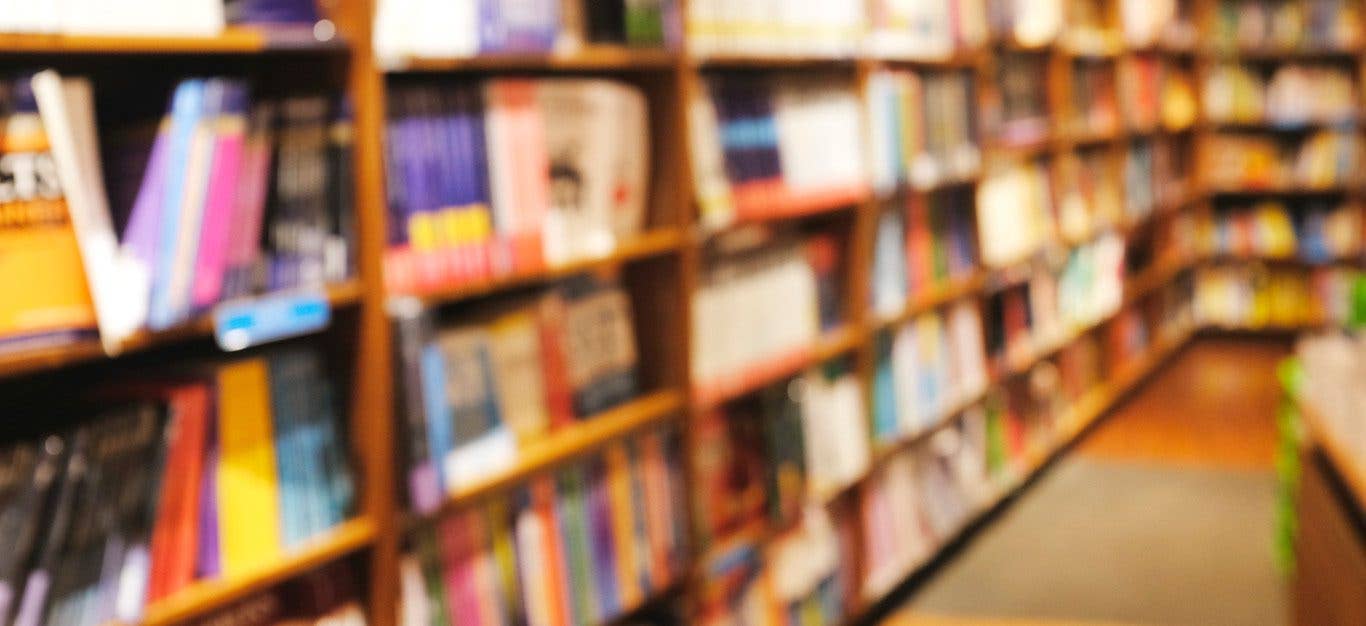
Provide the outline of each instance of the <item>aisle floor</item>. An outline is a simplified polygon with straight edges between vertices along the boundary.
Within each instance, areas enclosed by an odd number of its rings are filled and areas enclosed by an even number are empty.
[[[986,619],[1027,620],[1018,623],[1232,625],[1274,625],[1286,622],[1284,583],[1273,561],[1275,479],[1272,466],[1275,440],[1274,410],[1278,397],[1273,368],[1288,352],[1286,344],[1259,340],[1201,339],[1173,359],[1083,442],[1000,516],[917,593],[909,605],[912,617],[900,624],[979,623]]]

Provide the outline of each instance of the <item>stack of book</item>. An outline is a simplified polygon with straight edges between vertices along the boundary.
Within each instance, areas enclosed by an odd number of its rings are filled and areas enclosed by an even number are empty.
[[[988,94],[985,125],[992,141],[1007,147],[1029,147],[1045,141],[1050,137],[1050,107],[1046,89],[1049,73],[1047,56],[1033,53],[1008,52],[998,56],[994,80],[994,90]]]
[[[585,277],[539,296],[489,305],[438,326],[431,313],[413,301],[398,301],[392,306],[396,329],[398,415],[403,424],[406,447],[407,486],[412,508],[425,512],[439,507],[444,494],[455,492],[516,462],[519,449],[530,447],[554,433],[634,398],[639,391],[637,354],[630,298],[619,286]]]
[[[1359,272],[1337,268],[1318,268],[1308,272],[1292,268],[1268,268],[1243,264],[1202,268],[1197,275],[1194,306],[1200,323],[1235,328],[1296,327],[1341,322],[1347,318],[1352,282]]]
[[[1119,224],[1122,216],[1124,191],[1119,178],[1119,171],[1112,151],[1103,146],[1062,153],[1055,162],[1054,175],[1057,191],[1057,229],[1063,240],[1072,243],[1080,243],[1090,239],[1098,230]]]
[[[647,432],[632,440],[613,443],[600,453],[558,469],[553,475],[539,475],[517,491],[472,506],[412,532],[410,549],[400,562],[400,623],[404,626],[481,626],[490,624],[581,625],[608,623],[679,580],[685,574],[684,563],[688,548],[679,437],[668,432]]]
[[[1052,193],[1048,170],[1042,161],[1006,163],[987,173],[977,192],[977,218],[978,238],[982,263],[990,267],[1004,267],[1024,261],[1054,241],[1056,233]]]
[[[1202,96],[1207,119],[1215,123],[1265,124],[1277,127],[1292,128],[1315,124],[1349,124],[1357,119],[1355,82],[1349,68],[1326,65],[1281,65],[1265,76],[1252,66],[1242,64],[1222,64],[1215,67],[1206,79]]]
[[[1114,62],[1106,59],[1079,58],[1073,60],[1071,75],[1072,103],[1070,131],[1075,134],[1085,136],[1103,136],[1114,133],[1120,128],[1121,115],[1116,84],[1116,66]]]
[[[690,53],[701,57],[726,55],[851,57],[861,52],[867,25],[864,2],[815,2],[795,5],[781,0],[702,0],[688,3],[686,20]]]
[[[378,0],[373,35],[375,54],[382,64],[401,64],[408,58],[452,59],[479,55],[557,53],[571,54],[588,45],[625,45],[657,48],[676,45],[681,39],[681,18],[677,0],[470,0],[462,2],[432,2],[428,0]]]
[[[1164,102],[1163,85],[1166,80],[1164,68],[1159,58],[1153,55],[1135,55],[1120,59],[1118,67],[1118,92],[1125,125],[1132,130],[1147,131],[1157,127]]]
[[[390,233],[385,275],[392,291],[423,292],[463,286],[588,258],[605,256],[637,235],[646,226],[650,161],[648,110],[644,95],[635,87],[605,79],[500,79],[459,84],[406,84],[390,89],[386,160]]]
[[[119,408],[98,411],[98,416],[69,431],[50,433],[0,449],[0,502],[5,502],[0,527],[6,528],[7,547],[0,559],[0,622],[20,624],[56,623],[94,626],[112,621],[139,622],[145,604],[168,598],[199,581],[249,575],[271,565],[345,521],[353,512],[355,498],[342,416],[337,413],[333,391],[317,355],[302,349],[284,349],[261,357],[193,369],[176,382],[135,384],[103,393]]]
[[[1217,49],[1231,51],[1264,50],[1348,50],[1362,43],[1361,12],[1349,0],[1220,0],[1216,7],[1212,27],[1212,43]]]
[[[350,187],[350,134],[344,108],[319,95],[252,102],[247,84],[232,79],[190,79],[177,84],[164,120],[142,120],[117,129],[101,153],[95,121],[93,88],[88,81],[47,71],[0,85],[0,127],[7,128],[0,150],[6,160],[24,165],[13,170],[15,194],[0,204],[19,218],[0,237],[0,292],[8,294],[0,309],[0,351],[28,349],[98,334],[109,352],[116,352],[124,340],[141,329],[162,330],[184,323],[225,301],[261,292],[320,286],[347,278],[353,270],[353,217]]]
[[[1361,250],[1362,222],[1360,207],[1354,204],[1336,204],[1319,201],[1304,202],[1292,209],[1282,201],[1269,200],[1250,205],[1238,204],[1221,205],[1200,223],[1201,252],[1207,255],[1229,257],[1283,258],[1297,258],[1310,263],[1325,263],[1359,254]]]
[[[973,52],[984,46],[988,38],[985,0],[932,0],[910,3],[893,0],[875,0],[869,3],[867,43],[868,51],[875,56],[902,59],[944,59],[960,52]]]
[[[888,202],[892,206],[880,216],[873,263],[873,288],[874,310],[882,316],[895,316],[907,305],[907,298],[922,297],[953,284],[971,278],[977,270],[977,247],[974,239],[976,230],[970,190],[943,190],[926,195],[913,195],[906,198],[902,210],[896,200]]]
[[[940,72],[880,71],[869,77],[866,89],[872,158],[871,170],[875,188],[884,193],[908,183],[917,188],[925,189],[947,182],[962,181],[977,173],[981,160],[975,114],[976,91],[972,74],[964,71]]]
[[[919,316],[894,332],[878,337],[876,368],[873,387],[873,433],[876,440],[885,444],[891,444],[934,427],[967,401],[980,397],[989,383],[982,332],[982,320],[975,303],[962,301],[943,311],[932,311]]]
[[[186,36],[209,37],[220,34],[228,24],[311,25],[319,19],[314,0],[125,0],[114,6],[95,0],[49,0],[33,3],[16,0],[0,1],[0,33],[25,33],[115,36]]]
[[[931,438],[890,458],[872,475],[860,495],[863,529],[862,554],[865,567],[859,590],[863,598],[873,600],[881,598],[940,548],[976,514],[990,504],[1000,491],[989,471],[989,448],[1001,445],[991,440],[1003,436],[999,425],[989,425],[987,413],[980,407],[972,407],[951,427],[939,431]]]
[[[844,318],[841,308],[840,245],[833,235],[827,234],[803,239],[779,238],[769,244],[722,255],[704,273],[701,284],[692,297],[692,380],[715,392],[731,386],[743,388],[748,377],[765,378],[764,371],[782,371],[807,358],[822,332],[836,329]]]
[[[804,504],[822,501],[863,477],[871,462],[864,400],[856,377],[845,372],[832,375],[813,370],[706,412],[694,434],[697,442],[694,452],[694,513],[704,545],[720,544],[745,530],[757,528],[786,528],[799,519]]]
[[[838,626],[848,617],[846,599],[853,582],[854,556],[850,549],[855,524],[849,515],[832,514],[818,507],[807,507],[795,527],[762,544],[754,540],[739,540],[713,552],[701,564],[703,582],[699,591],[700,603],[694,623],[706,626],[724,626],[732,624],[771,624],[777,626]]]
[[[1215,190],[1299,188],[1321,189],[1345,186],[1355,182],[1360,160],[1361,143],[1354,132],[1318,131],[1302,139],[1292,138],[1279,139],[1267,135],[1223,133],[1211,136],[1203,145],[1199,156],[1205,182]]]
[[[1021,47],[1033,48],[1043,46],[1055,40],[1062,30],[1064,18],[1064,0],[1020,0],[1012,1],[992,0],[987,3],[988,21],[992,32],[998,36]]]
[[[865,169],[864,106],[852,84],[810,77],[715,74],[705,80],[706,96],[693,104],[692,145],[703,223],[709,227],[802,214],[853,205],[871,194],[870,179]]]

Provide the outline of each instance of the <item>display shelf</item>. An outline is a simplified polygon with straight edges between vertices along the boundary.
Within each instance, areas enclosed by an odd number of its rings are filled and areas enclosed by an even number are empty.
[[[1366,461],[1353,453],[1342,443],[1341,435],[1329,426],[1327,421],[1317,409],[1302,398],[1295,399],[1308,440],[1321,449],[1338,476],[1345,482],[1358,508],[1366,510]]]
[[[137,36],[38,34],[0,34],[0,55],[15,53],[30,54],[132,54],[153,55],[176,54],[254,54],[272,52],[334,52],[347,50],[347,43],[336,36],[321,42],[310,28],[265,28],[233,26],[214,36]]]
[[[390,72],[458,72],[483,73],[506,72],[564,72],[597,71],[632,72],[668,70],[681,62],[682,56],[672,50],[591,45],[574,52],[538,54],[492,54],[454,58],[435,58],[411,57],[383,61],[383,67]]]
[[[912,295],[901,310],[876,322],[874,330],[883,330],[907,322],[919,315],[955,301],[980,293],[987,283],[988,272],[979,269],[969,276],[933,286],[919,294]]]
[[[281,560],[255,572],[231,578],[198,582],[168,598],[155,602],[147,608],[140,626],[171,626],[227,607],[234,602],[364,549],[376,539],[376,526],[369,520],[361,518],[346,522],[287,555]]]
[[[618,246],[611,254],[601,257],[578,260],[537,271],[510,275],[489,280],[433,291],[420,296],[428,306],[441,306],[474,299],[529,286],[549,283],[579,274],[589,273],[630,263],[675,253],[681,248],[684,238],[677,229],[658,229],[643,234]]]
[[[119,354],[109,357],[98,340],[90,340],[9,354],[0,355],[0,378],[10,377],[54,370],[103,359],[114,358],[211,337],[213,333],[213,320],[211,315],[203,315],[183,325],[163,331],[141,331],[124,341]],[[327,288],[327,298],[333,309],[354,306],[361,300],[362,288],[358,280],[335,284]]]
[[[508,465],[479,478],[453,488],[447,495],[438,514],[455,510],[495,493],[525,482],[536,475],[597,451],[611,443],[652,426],[665,424],[677,418],[684,405],[683,394],[675,390],[662,390],[646,394],[625,404],[585,419],[571,426],[551,432],[542,439],[519,449],[517,458]],[[414,517],[409,520],[409,525],[421,522],[422,518]]]
[[[827,332],[814,344],[793,349],[785,354],[771,358],[762,363],[752,364],[743,371],[718,377],[714,380],[695,384],[693,391],[693,404],[700,410],[710,409],[757,391],[769,385],[800,373],[809,368],[851,352],[862,345],[867,335],[862,328],[851,324],[847,324],[839,328]]]

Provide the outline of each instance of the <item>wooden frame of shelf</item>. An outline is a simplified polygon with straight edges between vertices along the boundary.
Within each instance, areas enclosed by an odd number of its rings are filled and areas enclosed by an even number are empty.
[[[279,29],[233,26],[216,35],[200,36],[133,36],[111,35],[21,34],[0,33],[0,54],[127,54],[150,55],[181,54],[193,55],[212,54],[233,54],[246,55],[273,52],[346,52],[349,44],[335,37],[328,41],[318,41],[311,30],[293,29]]]

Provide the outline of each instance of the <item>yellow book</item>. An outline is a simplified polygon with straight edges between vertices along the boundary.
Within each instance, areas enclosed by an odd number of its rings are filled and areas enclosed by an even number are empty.
[[[282,553],[279,486],[266,361],[259,359],[250,359],[222,367],[218,373],[218,424],[219,457],[216,476],[218,526],[222,575],[229,578],[254,571],[279,559]]]
[[[641,557],[638,552],[637,519],[632,495],[632,478],[628,452],[620,441],[605,449],[606,471],[609,505],[611,513],[612,535],[615,547],[617,578],[621,605],[629,610],[639,605],[644,600],[644,592],[641,588]]]

